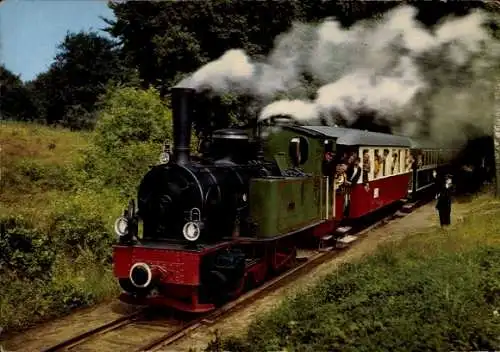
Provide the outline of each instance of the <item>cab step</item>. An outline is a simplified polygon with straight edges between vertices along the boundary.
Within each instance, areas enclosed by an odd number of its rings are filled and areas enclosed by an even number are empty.
[[[350,230],[351,232],[352,227],[348,226],[341,226],[343,227],[339,227],[334,231],[339,235],[346,235]]]
[[[326,246],[333,237],[333,235],[324,235],[326,236],[322,236],[319,241],[319,251],[323,252],[326,251],[331,251],[334,247],[330,245],[331,246]]]
[[[339,248],[343,248],[347,246],[358,239],[358,237],[353,235],[347,235],[343,237],[342,237],[337,240],[337,247]]]
[[[395,212],[394,215],[396,217],[401,218],[406,216],[408,214],[404,212],[403,212],[399,210]]]
[[[407,213],[412,212],[417,205],[417,202],[413,202],[413,203],[406,204],[402,207],[402,211]]]
[[[336,247],[332,246],[328,246],[330,247],[322,247],[318,250],[321,252],[326,252],[331,251]]]

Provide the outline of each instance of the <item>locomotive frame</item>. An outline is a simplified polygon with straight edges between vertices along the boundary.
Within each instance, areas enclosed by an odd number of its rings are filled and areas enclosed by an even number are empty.
[[[422,191],[431,187],[435,180],[422,175],[447,167],[447,163],[436,147],[423,144],[405,137],[329,126],[298,126],[287,120],[272,120],[270,125],[261,124],[254,139],[258,148],[254,159],[242,162],[231,157],[208,162],[191,160],[189,152],[191,90],[175,88],[172,97],[174,120],[174,153],[168,164],[155,165],[145,177],[139,189],[139,214],[133,201],[115,227],[120,242],[113,247],[113,271],[124,291],[119,299],[131,304],[168,306],[179,310],[199,313],[209,311],[293,265],[298,247],[312,244],[318,246],[332,240],[349,241],[344,234],[350,229],[349,224],[410,195],[414,198]],[[338,156],[346,152],[354,152],[361,160],[362,169],[365,153],[369,158],[369,171],[350,188],[349,209],[345,207],[348,201],[343,190],[336,186],[333,175],[325,175],[323,165],[326,151],[335,152]],[[215,131],[214,135],[226,143],[228,152],[234,152],[235,146],[248,145],[252,140],[250,131],[228,130]],[[180,193],[178,185],[170,185],[172,176],[179,172],[191,175],[189,186],[200,190],[203,199],[194,201],[185,198],[187,193]],[[165,211],[156,213],[155,218],[143,210],[155,208],[144,200],[144,188],[149,194],[162,193],[154,205],[158,207],[165,201]],[[376,157],[384,154],[393,156],[393,165],[384,160],[382,174],[375,173]],[[406,163],[411,158],[418,159],[420,154],[427,163]],[[138,233],[138,223],[141,219],[144,223],[143,237]],[[209,193],[218,192],[219,196],[210,203]],[[227,222],[227,226],[215,226],[216,221]],[[153,180],[154,185],[147,185],[144,180]],[[188,209],[176,209],[188,205]],[[216,218],[210,220],[206,214]]]

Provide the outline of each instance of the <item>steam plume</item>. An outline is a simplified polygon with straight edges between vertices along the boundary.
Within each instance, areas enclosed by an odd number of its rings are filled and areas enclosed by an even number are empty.
[[[415,20],[416,9],[408,6],[400,6],[386,13],[382,19],[362,21],[344,30],[336,20],[326,20],[316,26],[307,24],[295,24],[290,31],[277,37],[275,47],[265,62],[253,62],[241,49],[229,50],[220,58],[204,66],[178,85],[199,89],[210,89],[217,93],[233,91],[254,95],[258,100],[271,102],[261,110],[259,118],[264,119],[274,115],[290,115],[303,123],[317,123],[320,117],[329,124],[338,123],[338,115],[349,125],[357,120],[360,108],[377,112],[376,116],[392,126],[393,132],[415,137],[424,137],[445,143],[457,145],[465,141],[473,131],[477,136],[491,133],[493,118],[493,90],[495,76],[499,71],[500,42],[491,35],[484,26],[489,16],[481,11],[475,11],[464,17],[447,19],[429,31]],[[311,76],[318,87],[314,101],[304,100],[306,88],[312,84],[304,82],[304,74]],[[271,101],[278,94],[285,95],[288,99]]]

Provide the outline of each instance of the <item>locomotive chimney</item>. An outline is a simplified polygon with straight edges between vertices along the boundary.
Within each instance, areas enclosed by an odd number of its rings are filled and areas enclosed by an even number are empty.
[[[175,87],[171,89],[171,98],[173,118],[173,162],[182,165],[189,162],[190,154],[190,145],[193,108],[193,99],[195,91],[194,89],[186,88],[177,88]]]

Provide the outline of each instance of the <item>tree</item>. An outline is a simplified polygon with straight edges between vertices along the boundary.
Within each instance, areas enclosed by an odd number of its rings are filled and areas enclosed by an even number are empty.
[[[221,56],[226,50],[236,47],[243,48],[251,55],[264,55],[272,48],[275,36],[289,28],[293,20],[301,18],[300,1],[264,1],[254,2],[239,0],[215,0],[208,2],[183,2],[179,1],[159,2],[134,2],[110,3],[110,7],[116,16],[116,20],[104,20],[110,25],[106,30],[121,42],[125,57],[138,68],[145,85],[151,84],[161,89],[161,93],[166,93],[167,88],[177,83],[182,76],[195,70],[204,64]]]
[[[48,123],[58,123],[75,129],[90,128],[95,124],[95,105],[100,95],[105,91],[107,83],[111,80],[125,82],[131,80],[132,72],[123,63],[117,43],[101,36],[94,32],[81,32],[77,33],[68,33],[58,48],[58,52],[53,63],[47,72],[42,73],[31,84],[33,92],[37,95],[36,99],[40,105],[40,110]]]
[[[37,112],[33,100],[31,99],[30,92],[23,83],[20,78],[7,69],[2,65],[0,65],[0,105],[1,117],[4,119],[19,120],[32,120],[36,118]]]
[[[172,138],[172,119],[171,112],[168,107],[160,98],[156,89],[152,88],[145,90],[128,87],[115,87],[110,89],[102,97],[99,112],[99,119],[96,125],[95,132],[95,145],[101,150],[106,153],[118,153],[126,147],[134,143],[144,143],[148,142],[160,144],[166,140]]]

